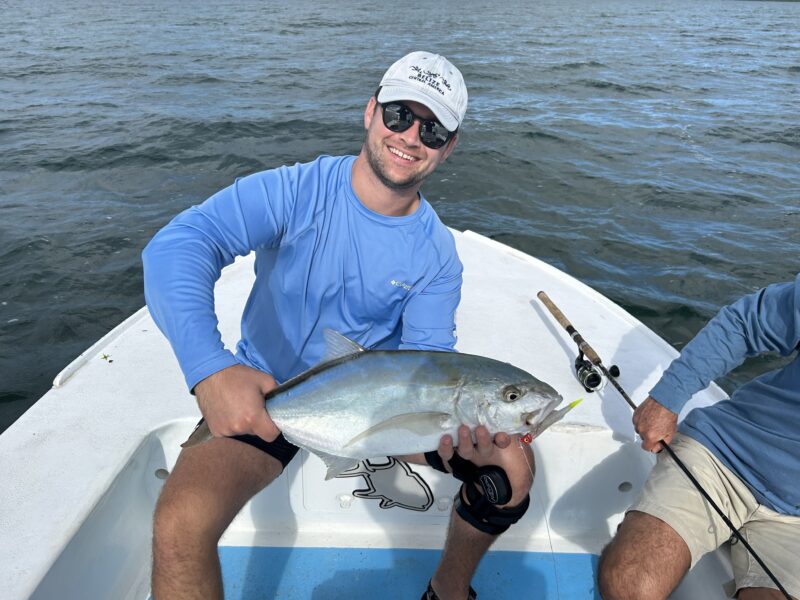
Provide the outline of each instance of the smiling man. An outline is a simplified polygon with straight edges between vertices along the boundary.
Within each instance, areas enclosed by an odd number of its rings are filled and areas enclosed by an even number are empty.
[[[453,238],[419,190],[423,182],[454,150],[467,105],[467,92],[461,73],[443,56],[415,51],[396,62],[386,73],[364,112],[365,141],[359,156],[321,157],[312,162],[252,174],[182,213],[156,235],[144,251],[145,293],[150,313],[171,343],[186,380],[214,437],[205,444],[183,450],[160,496],[154,520],[153,598],[158,599],[221,598],[222,586],[216,547],[221,534],[245,503],[279,475],[298,450],[282,436],[265,409],[263,396],[274,387],[318,363],[324,357],[324,329],[334,329],[365,347],[454,351],[456,311],[460,298],[462,268]],[[453,474],[465,482],[456,498],[444,555],[423,598],[427,600],[476,598],[469,584],[480,559],[498,535],[525,515],[533,474],[533,453],[501,432],[493,440],[482,426],[472,432],[462,425],[456,441],[445,435],[437,451],[405,458]],[[235,354],[224,348],[217,326],[213,289],[223,267],[253,250],[256,256],[256,278],[242,317],[241,336]],[[491,501],[482,493],[491,486]]]

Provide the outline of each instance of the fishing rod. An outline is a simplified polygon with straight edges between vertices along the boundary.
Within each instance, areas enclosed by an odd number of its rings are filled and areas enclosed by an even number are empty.
[[[594,367],[610,382],[632,409],[636,410],[637,406],[615,378],[619,375],[619,369],[614,366],[606,368],[598,354],[579,333],[544,291],[539,291],[537,297],[547,308],[555,319],[567,332],[577,345],[580,353],[576,362],[576,371],[581,384],[589,391],[601,388],[601,382],[591,374],[598,375],[585,363],[584,354],[588,362]],[[774,583],[787,600],[792,600],[787,591],[747,541],[723,512],[672,449],[666,441],[661,439],[660,443],[674,461],[687,476],[695,487],[710,504],[735,536],[744,546]],[[588,384],[592,384],[592,390]]]

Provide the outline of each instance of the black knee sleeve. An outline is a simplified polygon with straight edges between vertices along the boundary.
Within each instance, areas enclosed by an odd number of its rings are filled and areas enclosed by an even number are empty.
[[[512,487],[507,475],[501,467],[492,465],[480,467],[456,454],[448,462],[455,477],[464,483],[454,499],[454,509],[464,520],[480,530],[495,535],[505,531],[525,514],[530,504],[529,495],[516,507],[506,508],[497,507],[510,502],[512,495]],[[448,473],[443,461],[436,451],[424,453],[429,466],[444,473]],[[482,490],[480,492],[474,484],[478,484]]]
[[[530,496],[526,495],[523,501],[515,507],[503,508],[498,507],[496,503],[491,502],[486,486],[482,483],[483,495],[473,484],[465,482],[456,494],[454,501],[454,508],[459,516],[478,530],[494,535],[498,535],[504,532],[513,524],[523,517],[530,505]],[[510,500],[510,484],[508,490]]]

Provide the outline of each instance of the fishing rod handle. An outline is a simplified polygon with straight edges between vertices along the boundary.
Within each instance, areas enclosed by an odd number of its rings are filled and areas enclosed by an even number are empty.
[[[600,365],[602,361],[599,356],[590,345],[586,342],[560,310],[544,291],[540,291],[536,294],[539,299],[548,309],[557,322],[563,327],[576,343],[580,349],[593,364]]]

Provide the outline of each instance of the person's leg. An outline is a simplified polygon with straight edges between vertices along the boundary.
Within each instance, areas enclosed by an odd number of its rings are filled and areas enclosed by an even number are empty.
[[[784,588],[794,599],[800,597],[800,534],[800,517],[780,514],[761,505],[742,528],[740,532]],[[751,600],[786,599],[772,580],[742,544],[734,542],[731,546],[731,558],[733,566],[734,580],[739,600]]]
[[[461,518],[456,512],[452,510],[446,540],[441,558],[436,570],[431,579],[431,587],[435,592],[439,600],[447,600],[451,599],[466,600],[469,593],[470,583],[476,571],[480,561],[498,536],[489,534],[478,530]]]
[[[431,579],[431,586],[439,600],[467,600],[471,581],[481,559],[499,535],[480,530],[468,522],[454,509],[451,514],[447,537],[440,561]],[[535,469],[533,453],[529,445],[520,444],[515,437],[510,445],[504,449],[495,448],[492,455],[491,463],[501,467],[505,472],[511,487],[511,498],[496,507],[513,515],[515,509],[528,502],[529,492],[533,482]],[[405,460],[419,464],[429,464],[422,454],[414,457],[404,457]],[[461,441],[461,446],[471,445],[468,437]],[[467,502],[462,489],[460,493],[462,502]],[[465,484],[479,488],[478,484]]]
[[[633,511],[627,513],[613,540],[603,551],[598,567],[598,580],[600,595],[605,600],[636,600],[665,599],[678,584],[690,567],[691,555],[688,547],[681,536],[664,521],[643,512]]]
[[[670,456],[662,452],[639,497],[625,517],[615,537],[602,553],[598,569],[598,585],[601,596],[606,600],[633,599],[637,600],[666,598],[678,584],[683,576],[704,554],[717,548],[730,538],[729,529]],[[738,528],[757,506],[751,494],[701,443],[678,433],[670,446],[719,506],[726,507],[728,519]]]
[[[229,438],[213,438],[207,442],[182,452],[160,495],[154,516],[152,594],[154,600],[211,599],[222,598],[222,585],[217,548],[219,538],[245,503],[280,474],[284,466],[276,458],[251,445]]]

